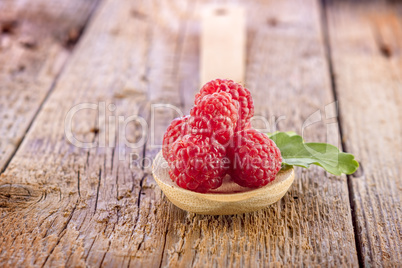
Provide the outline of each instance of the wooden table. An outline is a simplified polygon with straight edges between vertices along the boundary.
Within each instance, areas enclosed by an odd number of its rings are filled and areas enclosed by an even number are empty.
[[[344,266],[400,267],[402,263],[401,193],[402,185],[402,4],[396,1],[295,1],[243,1],[247,16],[247,50],[246,85],[253,94],[257,118],[252,124],[260,128],[263,120],[269,121],[269,130],[295,130],[309,141],[330,142],[356,155],[362,167],[353,176],[335,177],[317,168],[306,170],[297,169],[297,177],[291,189],[280,202],[255,213],[231,216],[203,216],[188,213],[177,208],[167,200],[156,185],[150,172],[150,161],[158,152],[164,130],[176,113],[155,108],[155,104],[171,104],[188,113],[199,84],[199,12],[205,1],[21,0],[1,0],[0,5],[0,188],[0,266],[56,267],[60,266],[153,267],[209,267]],[[125,128],[118,129],[130,115],[139,120],[126,124],[128,142],[139,142],[142,136],[141,117],[154,128],[145,144],[130,149],[120,137]],[[65,123],[71,119],[73,136],[91,148],[80,148],[65,131]],[[67,117],[80,108],[75,117]]]

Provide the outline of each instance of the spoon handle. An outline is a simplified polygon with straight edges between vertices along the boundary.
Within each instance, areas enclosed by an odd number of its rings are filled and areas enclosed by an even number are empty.
[[[236,82],[244,83],[245,75],[245,52],[246,38],[245,13],[243,8],[239,6],[227,5],[211,5],[205,7],[202,12],[201,31],[200,46],[201,50],[200,71],[200,84],[203,85],[211,80],[218,78],[226,79],[230,79]]]

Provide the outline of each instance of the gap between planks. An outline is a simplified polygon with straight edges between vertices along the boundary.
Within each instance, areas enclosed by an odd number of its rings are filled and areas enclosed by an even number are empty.
[[[342,124],[342,120],[340,112],[340,108],[338,104],[338,99],[336,89],[336,83],[335,79],[334,68],[332,58],[331,45],[329,39],[329,33],[327,13],[327,9],[328,5],[327,0],[321,0],[320,3],[321,25],[322,33],[324,41],[324,45],[328,66],[328,70],[331,82],[331,87],[333,95],[334,100],[337,104],[337,114],[338,118],[337,123],[340,135],[341,146],[343,146],[339,149],[348,152],[346,145],[343,138]],[[363,254],[361,246],[361,242],[359,237],[357,233],[357,219],[355,213],[354,205],[353,201],[351,179],[350,175],[346,175],[347,179],[348,193],[349,203],[351,211],[351,219],[353,226],[354,236],[357,255],[358,259],[359,267],[364,267]]]

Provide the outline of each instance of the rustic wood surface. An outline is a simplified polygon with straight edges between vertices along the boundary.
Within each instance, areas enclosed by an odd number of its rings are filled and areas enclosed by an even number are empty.
[[[0,1],[0,14],[12,14],[8,9],[24,11],[28,32],[49,42],[23,55],[14,48],[12,29],[2,28],[0,57],[1,67],[0,116],[0,170],[6,167],[0,178],[0,265],[45,267],[62,266],[134,267],[285,266],[401,266],[401,204],[400,200],[401,124],[401,14],[396,3],[365,4],[309,1],[243,1],[247,16],[247,49],[246,84],[255,99],[256,116],[252,126],[266,131],[295,130],[311,141],[330,142],[356,154],[363,167],[352,177],[335,177],[317,168],[297,171],[295,183],[281,201],[259,212],[230,216],[202,216],[180,210],[166,199],[152,177],[150,161],[157,154],[165,128],[178,113],[156,105],[171,104],[188,113],[199,85],[199,20],[202,7],[207,1],[96,1],[57,1],[62,8],[52,1],[28,1],[34,8],[22,8],[23,1]],[[71,119],[75,139],[97,145],[92,148],[80,148],[70,142],[71,138],[65,131],[65,121],[71,110],[83,104],[88,106]],[[68,48],[54,36],[68,36],[71,27],[86,30]],[[36,57],[25,65],[30,72],[17,75],[9,70],[18,62],[7,57],[22,59]],[[149,134],[145,144],[141,143],[144,129],[140,117],[148,122]],[[119,127],[129,116],[138,118],[124,129]],[[31,98],[27,87],[36,84],[38,94]],[[339,101],[340,121],[336,121],[335,96]],[[55,21],[40,15],[44,9]],[[48,23],[34,27],[36,20]],[[129,149],[127,142],[139,144]],[[91,20],[86,22],[95,7]]]
[[[358,248],[361,263],[374,266],[395,267],[402,265],[402,228],[401,224],[402,214],[402,180],[402,59],[402,3],[374,3],[370,4],[341,2],[334,1],[327,4],[328,23],[336,92],[339,102],[343,140],[346,150],[356,155],[361,164],[360,170],[349,178],[353,215]]]
[[[5,0],[0,2],[0,126],[0,172],[3,171],[8,162],[20,144],[22,139],[43,102],[53,88],[59,74],[71,53],[71,49],[77,41],[89,17],[96,6],[98,0],[80,1],[75,0],[69,1],[50,1],[43,0],[35,1],[23,0],[15,1]]]

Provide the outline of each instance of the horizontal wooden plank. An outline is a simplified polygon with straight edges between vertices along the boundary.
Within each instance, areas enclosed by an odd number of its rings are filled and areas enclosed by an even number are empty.
[[[26,0],[12,1],[6,0],[0,2],[0,143],[0,171],[1,173],[19,145],[32,121],[46,97],[51,90],[58,76],[70,54],[73,46],[77,41],[81,32],[97,3],[97,0],[81,1],[66,1]]]
[[[339,101],[343,139],[347,151],[354,153],[362,166],[357,173],[350,177],[350,187],[356,232],[361,264],[368,267],[399,267],[402,263],[402,178],[401,170],[402,162],[402,27],[402,6],[400,2],[371,1],[367,3],[352,1],[330,1],[327,6],[328,21],[336,90]]]

